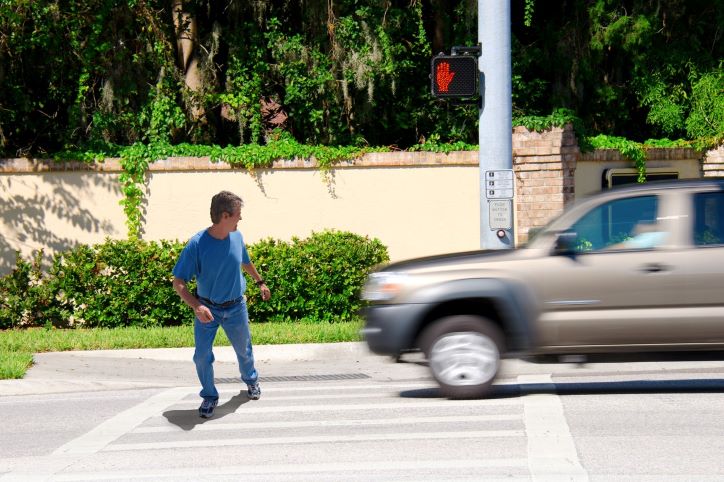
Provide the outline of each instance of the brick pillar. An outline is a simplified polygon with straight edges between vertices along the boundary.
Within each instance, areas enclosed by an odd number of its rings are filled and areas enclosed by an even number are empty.
[[[556,127],[540,132],[530,131],[524,127],[515,127],[513,131],[513,167],[516,178],[516,246],[526,242],[530,228],[542,227],[552,218],[561,213],[566,205],[574,199],[574,177],[577,160],[580,150],[571,124],[562,128]]]
[[[702,177],[707,178],[724,178],[724,145],[722,145],[717,148],[707,151],[702,160]]]

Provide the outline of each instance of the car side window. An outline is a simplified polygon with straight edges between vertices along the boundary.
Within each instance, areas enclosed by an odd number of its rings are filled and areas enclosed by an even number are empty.
[[[724,243],[724,192],[712,192],[708,193],[695,193],[694,198],[695,215],[694,218],[694,242],[696,246],[716,245]]]
[[[576,233],[576,239],[575,250],[579,252],[589,252],[640,249],[649,249],[659,246],[668,238],[668,234],[657,222],[658,197],[654,195],[647,195],[610,201],[596,207],[584,215],[569,229]]]

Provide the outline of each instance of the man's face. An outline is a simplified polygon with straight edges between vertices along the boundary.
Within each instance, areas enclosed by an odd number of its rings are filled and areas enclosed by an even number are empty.
[[[222,213],[221,224],[230,232],[238,230],[238,222],[241,220],[240,207],[234,210],[231,214],[226,212]]]

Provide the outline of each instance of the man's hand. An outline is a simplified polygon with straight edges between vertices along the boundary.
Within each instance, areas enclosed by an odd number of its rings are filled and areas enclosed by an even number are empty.
[[[193,310],[195,315],[201,323],[208,323],[214,320],[212,313],[205,305],[201,304]]]
[[[271,293],[269,289],[266,285],[267,284],[262,284],[260,287],[261,296],[263,301],[268,301],[271,297]]]
[[[189,292],[186,282],[182,279],[175,277],[173,281],[173,287],[174,289],[185,303],[192,309],[196,317],[203,323],[208,323],[214,320],[212,313],[205,305],[201,304],[197,298]]]

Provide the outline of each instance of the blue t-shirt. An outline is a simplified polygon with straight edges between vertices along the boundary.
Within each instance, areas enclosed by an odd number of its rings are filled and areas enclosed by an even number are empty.
[[[219,240],[208,234],[207,230],[203,230],[192,237],[184,248],[173,270],[173,275],[187,282],[195,278],[197,282],[197,295],[217,303],[222,303],[239,298],[244,294],[246,287],[246,281],[241,269],[241,264],[250,264],[250,258],[243,240],[242,234],[238,231],[231,232],[225,239]]]

